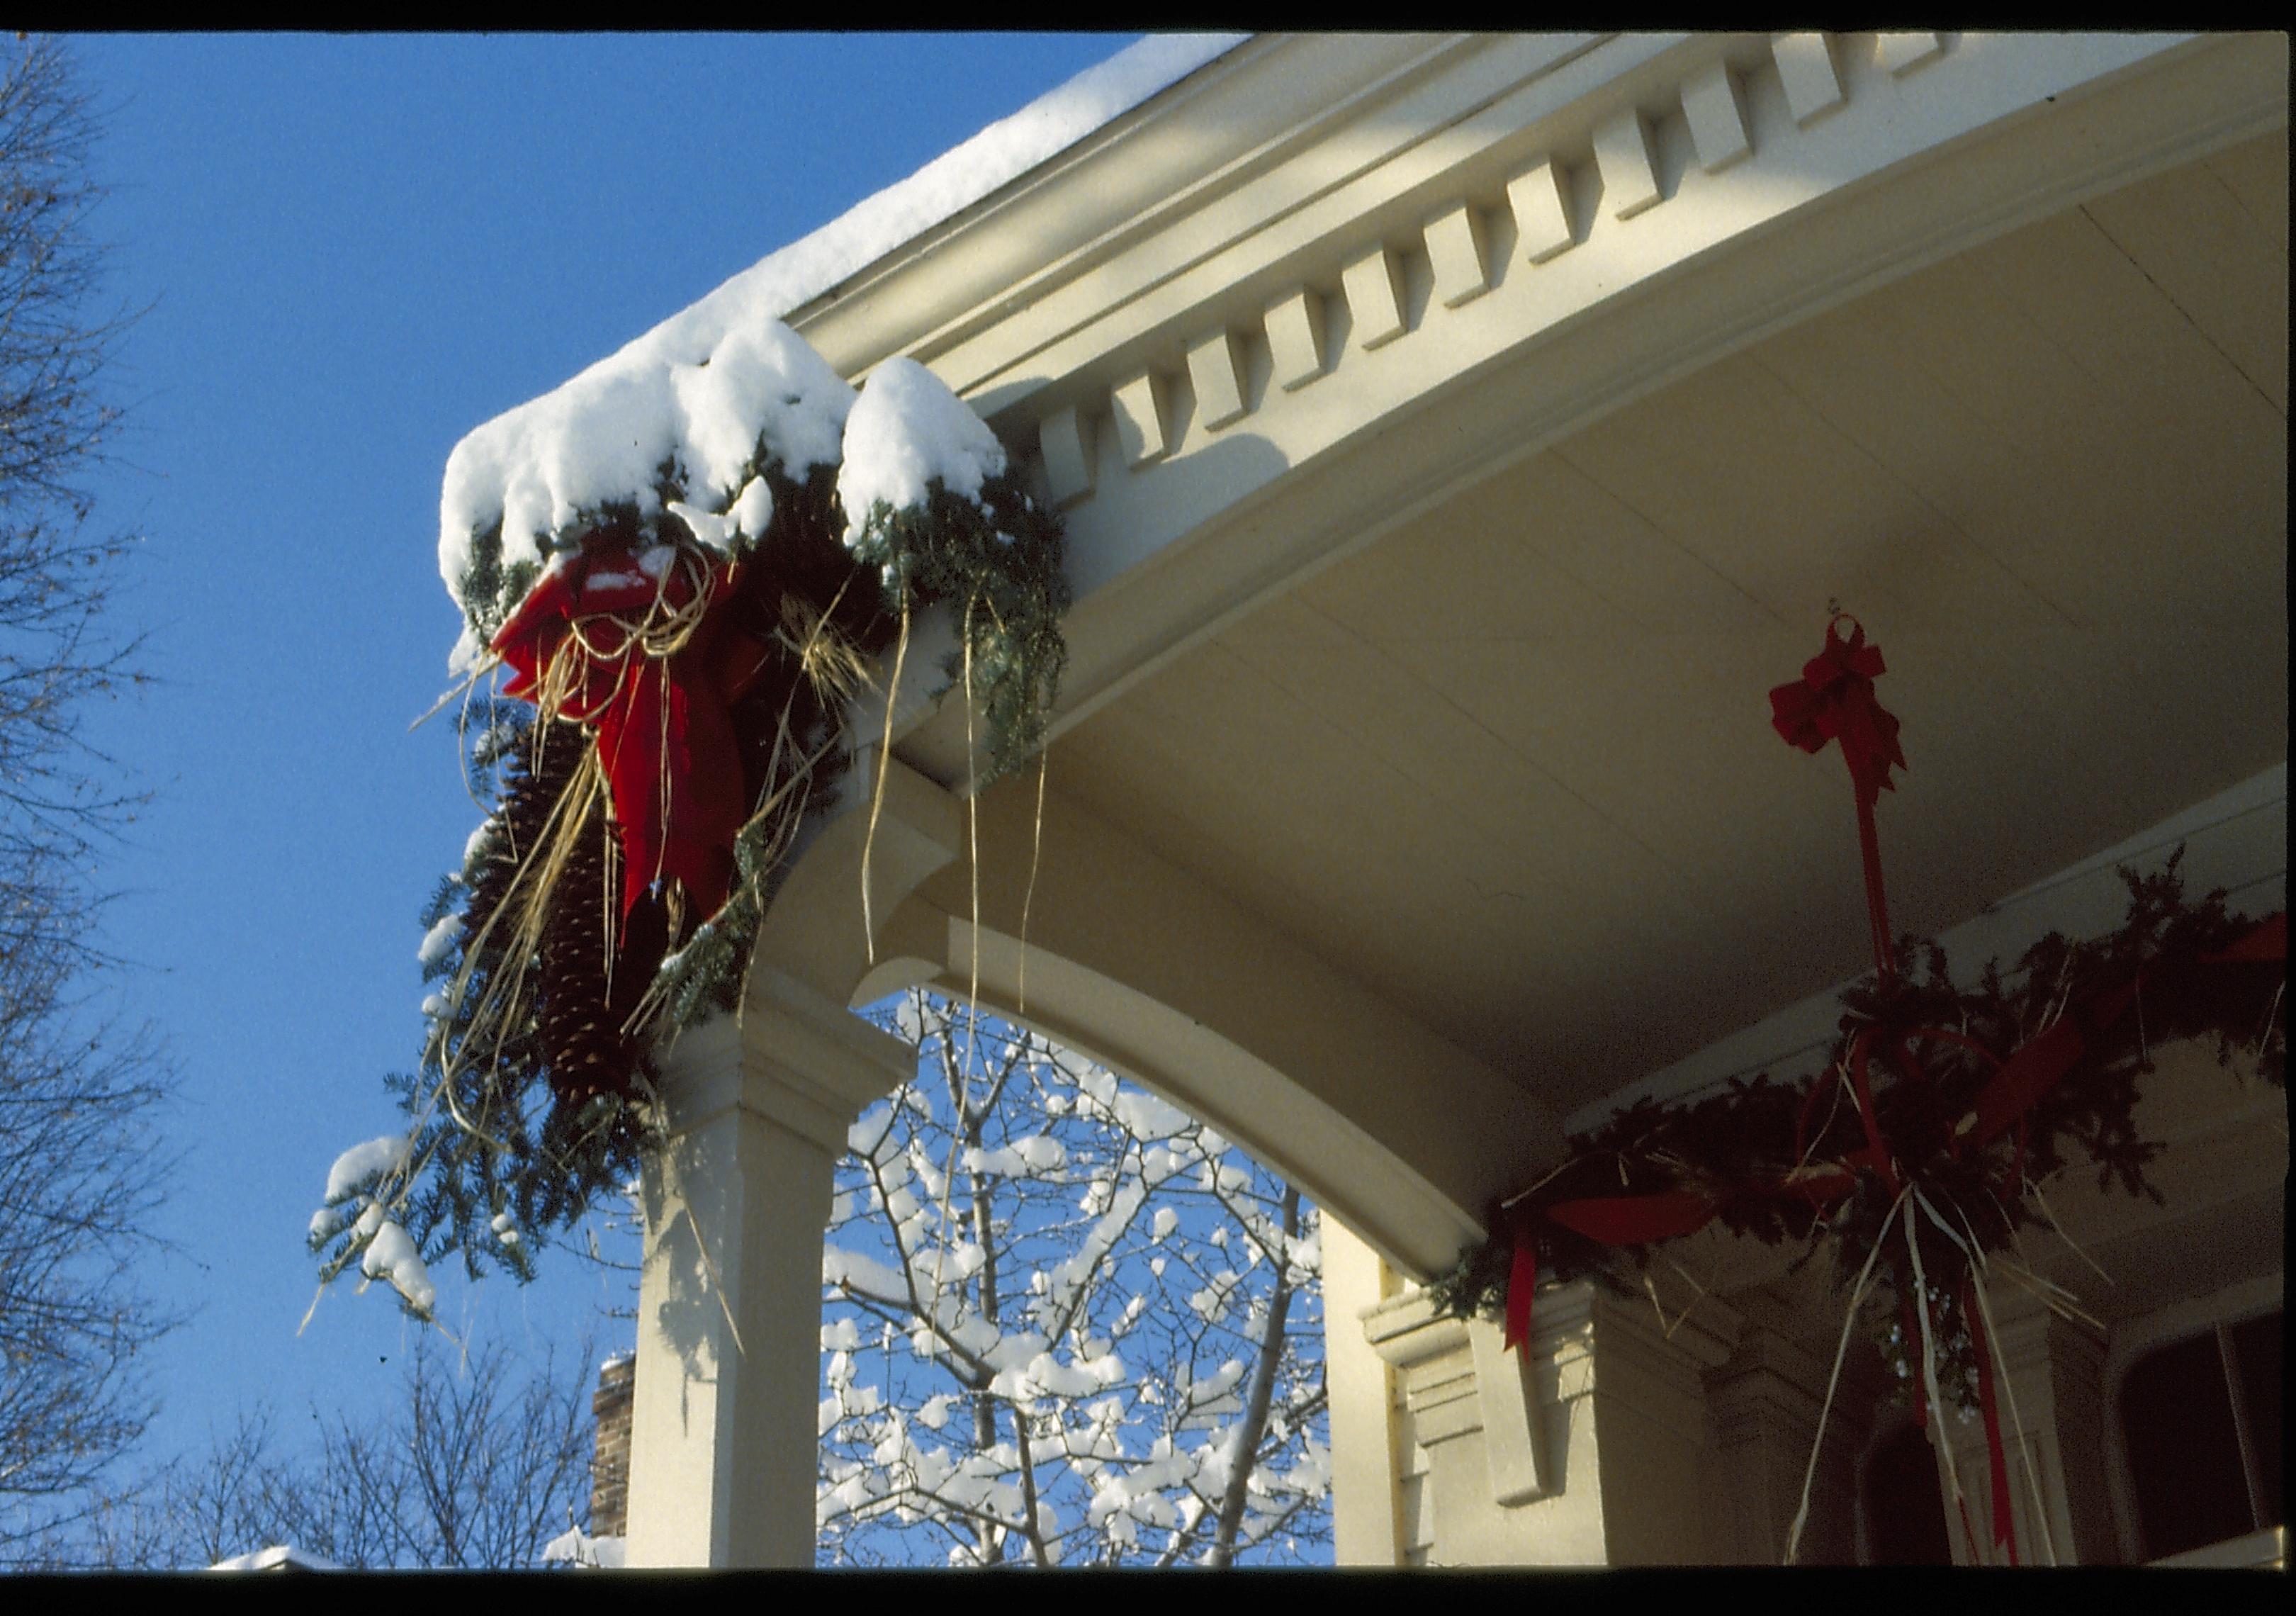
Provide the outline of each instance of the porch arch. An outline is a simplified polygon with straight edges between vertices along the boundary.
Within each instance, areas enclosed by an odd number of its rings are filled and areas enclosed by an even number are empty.
[[[923,983],[961,997],[976,989],[982,1005],[1089,1055],[1214,1125],[1355,1231],[1400,1270],[1423,1277],[1443,1271],[1480,1234],[1485,1203],[1561,1151],[1558,1120],[1529,1092],[1339,972],[1250,909],[1055,792],[1046,793],[1039,846],[1034,777],[1024,775],[984,793],[978,805],[980,918],[973,918],[972,865],[960,857],[922,884],[880,928],[877,964],[853,986],[852,1004]],[[1432,1090],[1444,1097],[1439,1115],[1419,1098]],[[857,878],[843,901],[857,906]]]

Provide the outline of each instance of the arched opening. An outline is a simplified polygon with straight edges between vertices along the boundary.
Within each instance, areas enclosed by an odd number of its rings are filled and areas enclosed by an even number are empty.
[[[1212,1126],[1035,1032],[939,994],[914,989],[872,1007],[867,1016],[917,1049],[914,1077],[855,1121],[838,1173],[824,1246],[818,1510],[824,1564],[1117,1565],[1325,1563],[1331,1471],[1317,1209]]]
[[[1858,1538],[1862,1562],[1871,1565],[1942,1565],[1954,1563],[1938,1464],[1928,1431],[1919,1423],[1906,1418],[1889,1429],[1872,1445],[1860,1469],[1857,1490]]]

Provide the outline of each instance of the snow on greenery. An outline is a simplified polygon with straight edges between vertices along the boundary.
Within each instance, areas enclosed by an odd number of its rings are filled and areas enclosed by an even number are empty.
[[[436,1300],[436,1289],[413,1237],[387,1213],[409,1168],[412,1142],[408,1137],[386,1136],[353,1146],[340,1154],[330,1169],[322,1207],[312,1216],[308,1238],[316,1250],[348,1226],[351,1231],[362,1274],[369,1280],[382,1279],[391,1284],[412,1311],[427,1318]],[[514,1243],[516,1231],[498,1223],[497,1234]]]
[[[818,1511],[823,1564],[1329,1563],[1329,1473],[1316,1210],[1210,1128],[1073,1054],[986,1016],[920,992],[877,1007],[873,1018],[919,1043],[918,1077],[850,1128],[825,1250]]]
[[[440,499],[439,563],[447,587],[468,611],[496,611],[507,603],[466,599],[478,537],[499,528],[500,549],[493,566],[503,577],[529,576],[548,558],[555,537],[580,528],[609,506],[628,502],[642,519],[660,513],[664,468],[684,496],[678,509],[701,540],[729,546],[737,532],[757,537],[771,513],[771,496],[753,472],[766,459],[800,481],[815,465],[835,466],[854,391],[813,349],[778,320],[706,301],[593,365],[555,390],[490,421],[466,437],[450,455]]]
[[[931,372],[914,360],[898,357],[885,360],[868,378],[846,422],[837,494],[848,518],[847,546],[859,544],[872,512],[920,508],[927,503],[929,485],[938,480],[952,495],[976,501],[986,481],[1006,470],[1005,452],[986,423]]]
[[[448,957],[461,936],[464,919],[458,914],[451,914],[443,917],[429,929],[418,951],[418,959],[426,968],[433,966]]]
[[[376,1177],[404,1169],[410,1144],[404,1136],[384,1136],[352,1147],[340,1153],[330,1169],[324,1199],[330,1203],[340,1202]]]
[[[435,1287],[410,1235],[398,1224],[386,1218],[377,1222],[361,1259],[362,1272],[370,1278],[386,1278],[417,1314],[428,1316],[435,1300]]]

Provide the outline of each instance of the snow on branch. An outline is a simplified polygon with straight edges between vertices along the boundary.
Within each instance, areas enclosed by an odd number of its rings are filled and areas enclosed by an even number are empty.
[[[920,1047],[917,1079],[850,1130],[825,1255],[818,1518],[826,1563],[1102,1564],[1324,1561],[1330,1492],[1315,1211],[1203,1123],[1064,1050],[922,993],[876,1013]]]

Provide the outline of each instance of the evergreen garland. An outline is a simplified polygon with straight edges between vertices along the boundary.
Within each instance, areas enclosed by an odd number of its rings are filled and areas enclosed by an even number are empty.
[[[1070,603],[1058,522],[1007,480],[992,480],[976,501],[933,486],[925,507],[895,511],[881,503],[869,514],[853,545],[856,558],[878,566],[885,587],[898,597],[947,603],[964,642],[943,668],[953,685],[970,677],[972,691],[982,705],[989,740],[989,781],[1012,768],[1037,749],[1067,654],[1060,620]]]
[[[386,1079],[414,1122],[403,1156],[332,1201],[312,1225],[324,1283],[365,1262],[381,1226],[403,1227],[424,1265],[457,1254],[473,1279],[494,1267],[531,1279],[536,1245],[626,1190],[660,1135],[651,1049],[664,1036],[739,1006],[752,945],[800,824],[834,801],[856,741],[875,738],[861,693],[874,660],[890,651],[906,617],[939,606],[960,626],[961,645],[943,671],[981,705],[990,780],[1038,748],[1066,655],[1059,619],[1068,604],[1060,525],[1006,473],[990,477],[975,497],[931,483],[922,507],[877,507],[849,530],[831,466],[792,478],[761,441],[748,470],[772,495],[764,533],[735,536],[720,551],[736,561],[730,626],[762,649],[763,668],[730,710],[751,816],[734,842],[732,893],[715,915],[680,914],[652,891],[619,918],[625,871],[603,791],[583,792],[595,751],[581,725],[537,719],[523,701],[474,701],[465,756],[473,787],[498,797],[459,872],[444,879],[422,918],[435,930],[459,915],[451,945],[426,956],[428,1029],[420,1070]],[[586,509],[550,539],[548,554],[636,554],[659,545],[709,554],[676,508],[685,493],[680,467],[665,463],[646,497]],[[488,643],[543,574],[532,562],[504,564],[500,522],[473,536],[461,593],[473,640]],[[566,834],[563,863],[537,901],[531,870],[537,849]],[[405,1306],[422,1314],[422,1288],[399,1284]]]
[[[1914,1218],[1946,1396],[1973,1410],[1975,1360],[1960,1298],[1972,1260],[1953,1235],[1989,1255],[2010,1250],[2018,1232],[2044,1219],[2026,1189],[2080,1158],[2096,1169],[2099,1186],[2161,1200],[2145,1171],[2162,1146],[2138,1133],[2134,1110],[2154,1046],[2210,1038],[2220,1064],[2251,1061],[2265,1081],[2284,1087],[2285,1032],[2280,1015],[2284,963],[2277,959],[2210,961],[2257,928],[2228,914],[2221,890],[2189,904],[2184,898],[2179,849],[2155,875],[2120,871],[2130,894],[2127,919],[2110,935],[2079,942],[2053,931],[2033,945],[2006,975],[1993,962],[1971,988],[1956,988],[1939,946],[1906,936],[1898,942],[1896,982],[1868,977],[1845,991],[1839,1035],[1819,1075],[1787,1085],[1765,1073],[1687,1104],[1641,1100],[1590,1133],[1570,1137],[1565,1163],[1529,1194],[1490,1210],[1488,1237],[1429,1287],[1439,1310],[1460,1317],[1504,1311],[1516,1239],[1534,1240],[1541,1283],[1591,1277],[1625,1292],[1649,1261],[1653,1244],[1606,1245],[1556,1223],[1544,1209],[1584,1199],[1696,1190],[1725,1229],[1767,1243],[1830,1247],[1836,1285],[1846,1289],[1874,1257],[1869,1324],[1900,1379],[1917,1380],[1920,1351],[1910,1308],[1915,1280],[1896,1198],[1873,1170],[1858,1170],[1846,1196],[1825,1202],[1781,1185],[1796,1166],[1795,1137],[1815,1085],[1824,1084],[1802,1161],[1835,1162],[1865,1145],[1864,1126],[1836,1078],[1861,1033],[1906,1034],[1914,1076],[1873,1061],[1874,1117],[1901,1173],[1957,1226],[1950,1235],[1923,1214]],[[1997,1067],[1964,1046],[1918,1033],[1938,1028],[1965,1036],[2005,1060],[2054,1022],[2135,980],[2137,1007],[2105,1026],[2086,1025],[2079,1057],[2024,1111],[2022,1123],[1980,1149],[1957,1149],[1956,1129]]]

